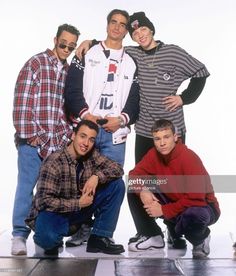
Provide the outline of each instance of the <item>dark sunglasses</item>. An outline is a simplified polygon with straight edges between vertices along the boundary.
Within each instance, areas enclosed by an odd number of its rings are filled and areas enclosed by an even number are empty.
[[[70,52],[72,52],[75,48],[76,47],[66,45],[61,43],[57,45],[59,46],[58,47],[62,49],[65,49],[67,47]]]

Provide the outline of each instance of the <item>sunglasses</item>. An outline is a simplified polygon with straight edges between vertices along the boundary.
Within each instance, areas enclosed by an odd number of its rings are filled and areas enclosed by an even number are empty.
[[[62,49],[65,49],[67,47],[70,52],[72,52],[75,48],[76,47],[66,45],[61,43],[57,45],[59,46],[58,47]]]

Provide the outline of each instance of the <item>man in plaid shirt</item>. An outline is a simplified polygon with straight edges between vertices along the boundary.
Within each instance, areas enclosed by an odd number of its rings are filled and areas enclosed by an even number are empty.
[[[31,230],[25,225],[25,219],[29,212],[32,201],[33,190],[37,179],[41,163],[52,152],[65,146],[69,140],[72,131],[72,127],[67,120],[64,111],[64,90],[65,80],[69,66],[66,60],[75,48],[80,33],[75,27],[67,24],[64,24],[58,27],[57,33],[54,39],[54,46],[53,51],[49,49],[32,57],[25,63],[18,76],[15,89],[13,113],[13,121],[16,132],[15,135],[15,141],[18,152],[18,182],[15,197],[13,213],[12,252],[13,255],[27,255],[26,242]]]
[[[42,164],[37,184],[37,191],[33,201],[32,208],[26,222],[35,232],[34,239],[35,243],[44,249],[46,254],[51,255],[58,254],[58,248],[63,244],[62,237],[69,236],[74,233],[80,228],[81,224],[94,214],[95,218],[92,231],[87,243],[87,252],[102,252],[108,254],[119,254],[125,251],[123,246],[115,243],[111,239],[117,223],[120,209],[125,193],[125,185],[122,179],[123,171],[122,167],[116,162],[100,154],[94,147],[96,137],[98,133],[98,126],[94,122],[86,120],[81,120],[78,124],[73,133],[71,139],[71,143],[66,147],[51,154]]]

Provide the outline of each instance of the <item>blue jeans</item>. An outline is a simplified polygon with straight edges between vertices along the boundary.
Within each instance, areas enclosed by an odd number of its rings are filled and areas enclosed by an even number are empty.
[[[26,226],[25,221],[26,218],[29,213],[31,207],[33,194],[33,190],[36,184],[42,160],[38,154],[37,148],[26,144],[22,144],[18,146],[18,173],[17,184],[14,203],[12,222],[13,226],[12,236],[21,236],[27,239],[30,233],[30,228]]]
[[[116,227],[121,206],[125,192],[125,188],[124,181],[120,178],[119,178],[97,188],[93,203],[93,204],[77,212],[67,213],[66,214],[46,211],[41,211],[38,215],[35,225],[35,233],[33,237],[35,243],[46,250],[51,249],[59,245],[64,237],[69,236],[69,229],[70,225],[80,225],[94,214],[95,218],[92,231],[92,234],[105,237],[112,237]]]
[[[113,144],[112,139],[112,133],[110,133],[106,131],[102,128],[100,126],[99,131],[99,132],[96,138],[96,141],[95,146],[98,150],[99,152],[112,160],[116,161],[118,163],[123,167],[124,166],[125,156],[125,147],[126,143],[125,142],[120,144]]]

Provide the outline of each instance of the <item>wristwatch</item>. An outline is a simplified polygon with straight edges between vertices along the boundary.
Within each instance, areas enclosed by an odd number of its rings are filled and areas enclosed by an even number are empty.
[[[120,124],[120,128],[124,128],[126,126],[125,123],[124,119],[120,116],[118,116],[118,117]]]

